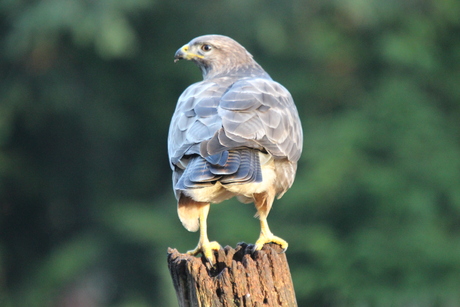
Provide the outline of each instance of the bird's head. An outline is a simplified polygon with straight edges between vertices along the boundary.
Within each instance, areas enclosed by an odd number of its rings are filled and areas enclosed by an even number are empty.
[[[210,79],[222,75],[230,75],[234,72],[251,71],[263,71],[261,67],[254,61],[251,54],[242,46],[234,40],[226,36],[218,35],[206,35],[195,38],[185,45],[180,48],[175,54],[175,62],[182,59],[191,60],[201,69],[204,79]]]

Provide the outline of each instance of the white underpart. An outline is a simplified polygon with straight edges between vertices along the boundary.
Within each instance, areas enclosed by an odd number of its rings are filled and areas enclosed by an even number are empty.
[[[276,178],[274,158],[269,155],[259,152],[263,182],[258,182],[243,184],[229,184],[223,185],[218,182],[212,186],[208,187],[184,190],[183,193],[195,200],[200,202],[219,203],[234,196],[238,196],[238,199],[242,202],[252,202],[252,195],[256,193],[261,193],[266,191],[273,186]]]

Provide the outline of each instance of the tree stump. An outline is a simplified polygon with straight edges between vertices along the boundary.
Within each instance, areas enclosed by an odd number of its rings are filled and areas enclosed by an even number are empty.
[[[262,307],[297,306],[294,289],[286,257],[279,246],[275,244],[266,244],[262,250],[253,252],[253,245],[248,245],[240,242],[235,249],[228,246],[214,253],[216,263],[213,267],[204,257],[199,258],[185,254],[181,254],[175,249],[168,248],[168,265],[176,292],[180,307],[218,307],[222,306],[229,307],[249,307],[258,306]]]

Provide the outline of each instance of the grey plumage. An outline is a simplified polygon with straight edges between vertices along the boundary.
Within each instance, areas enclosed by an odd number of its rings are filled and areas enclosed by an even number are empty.
[[[216,35],[207,35],[195,39],[176,52],[176,59],[184,58],[195,62],[201,69],[204,80],[188,87],[179,98],[169,129],[168,148],[170,163],[173,173],[173,185],[179,204],[179,215],[185,227],[190,230],[198,230],[198,217],[196,208],[187,211],[187,207],[191,202],[216,203],[234,196],[244,202],[255,201],[255,194],[271,190],[280,197],[293,184],[297,163],[302,151],[302,132],[298,113],[290,93],[281,85],[273,80],[241,45],[228,37]],[[270,170],[275,178],[267,180],[264,169]],[[212,51],[205,51],[204,45],[209,45]],[[253,182],[262,184],[254,187]],[[231,188],[237,185],[242,188]]]

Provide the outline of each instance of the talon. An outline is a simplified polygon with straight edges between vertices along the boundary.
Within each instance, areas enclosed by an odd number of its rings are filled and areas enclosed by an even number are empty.
[[[214,241],[210,242],[208,242],[202,243],[200,242],[196,248],[187,252],[187,254],[195,256],[199,254],[201,254],[212,264],[214,264],[214,255],[213,250],[217,250],[217,251],[222,248],[218,242]]]
[[[214,252],[212,251],[216,250],[217,251],[222,248],[216,241],[212,241],[214,242],[209,242],[208,247],[204,248],[203,246],[203,254],[208,261],[212,264],[214,264],[215,263],[214,258]]]
[[[288,243],[284,240],[276,236],[272,235],[267,236],[262,234],[256,242],[254,248],[254,250],[261,250],[266,243],[275,243],[279,245],[280,245],[283,250],[282,252],[284,252],[286,251],[288,247]]]

